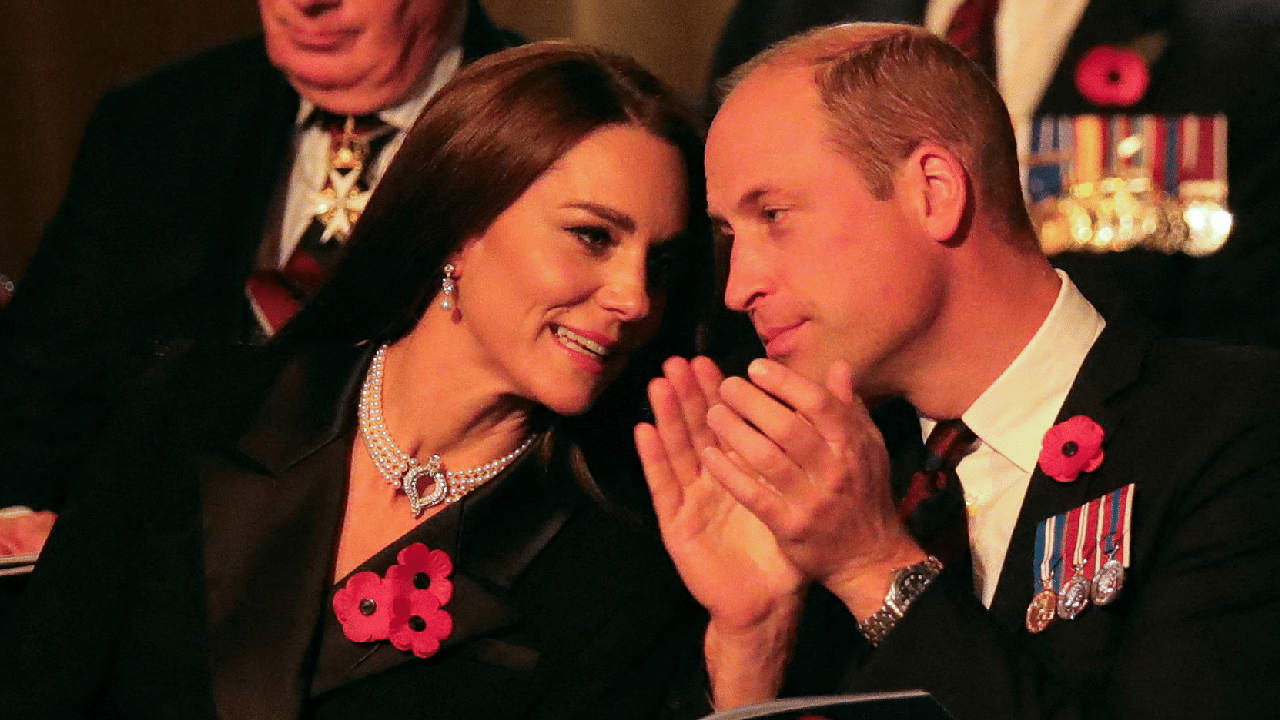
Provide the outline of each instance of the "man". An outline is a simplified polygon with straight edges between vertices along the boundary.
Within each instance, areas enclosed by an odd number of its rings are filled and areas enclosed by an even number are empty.
[[[176,339],[250,340],[269,335],[248,279],[286,268],[314,214],[323,214],[332,132],[321,126],[323,111],[340,116],[379,116],[379,152],[370,151],[353,201],[374,185],[418,111],[461,63],[515,44],[519,38],[493,26],[476,0],[260,0],[264,34],[198,55],[106,95],[91,119],[67,194],[11,304],[0,316],[0,505],[58,510],[79,463],[131,379]],[[355,219],[359,202],[324,217],[326,245],[339,249],[344,221]]]
[[[953,47],[919,27],[857,24],[820,29],[772,49],[745,66],[711,126],[706,149],[710,215],[732,247],[726,303],[748,314],[770,358],[753,362],[746,378],[723,379],[709,359],[671,360],[650,392],[656,422],[635,431],[667,545],[690,589],[711,614],[704,647],[715,706],[728,707],[788,693],[925,689],[959,718],[1070,717],[1265,717],[1280,709],[1271,675],[1280,664],[1273,638],[1280,629],[1280,525],[1270,511],[1280,496],[1280,363],[1269,351],[1163,338],[1124,307],[1102,316],[1042,255],[1022,201],[1011,124],[994,85]],[[960,465],[918,474],[923,431],[959,417],[977,437],[932,453]],[[922,417],[905,432],[886,415],[879,433],[866,408],[893,397],[907,400]]]
[[[888,21],[920,24],[944,37],[965,5],[984,4],[996,10],[993,29],[995,78],[1011,113],[1025,159],[1030,141],[1033,116],[1226,114],[1228,122],[1226,172],[1234,221],[1230,238],[1220,251],[1203,258],[1138,249],[1107,253],[1067,252],[1053,256],[1054,265],[1067,269],[1091,296],[1120,293],[1134,300],[1159,326],[1174,334],[1280,346],[1280,293],[1274,279],[1280,265],[1280,247],[1272,240],[1280,231],[1280,88],[1280,47],[1273,41],[1280,29],[1280,4],[1260,2],[1223,3],[1206,0],[976,0],[739,0],[729,15],[713,61],[712,78],[719,78],[773,42],[813,26],[850,21]],[[1138,51],[1149,70],[1149,82],[1140,98],[1126,105],[1100,105],[1083,93],[1076,73],[1091,50],[1109,46]]]

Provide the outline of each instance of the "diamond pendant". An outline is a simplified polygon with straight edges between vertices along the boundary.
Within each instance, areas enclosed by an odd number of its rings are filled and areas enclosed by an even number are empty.
[[[410,503],[411,509],[415,517],[419,516],[425,509],[436,506],[446,497],[448,490],[447,478],[444,473],[440,471],[440,455],[433,455],[425,465],[416,465],[408,469],[402,481],[403,488]],[[418,481],[424,477],[430,478],[431,482],[430,491],[424,496],[419,495]]]

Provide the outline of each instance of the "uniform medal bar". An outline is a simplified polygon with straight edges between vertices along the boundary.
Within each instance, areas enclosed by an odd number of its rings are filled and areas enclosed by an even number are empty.
[[[1104,606],[1114,601],[1123,586],[1130,551],[1129,544],[1132,500],[1136,485],[1130,485],[1061,514],[1047,518],[1037,526],[1033,560],[1034,594],[1026,615],[1026,628],[1033,633],[1043,632],[1055,619],[1073,620],[1091,605]]]

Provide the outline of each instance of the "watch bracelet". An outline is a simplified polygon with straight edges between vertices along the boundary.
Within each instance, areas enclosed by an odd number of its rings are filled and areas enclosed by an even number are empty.
[[[930,555],[926,560],[894,570],[894,578],[883,605],[864,622],[858,622],[859,630],[873,647],[878,646],[883,640],[896,626],[910,605],[942,571],[944,565],[937,557]],[[903,580],[912,573],[921,576],[915,585],[906,586]]]

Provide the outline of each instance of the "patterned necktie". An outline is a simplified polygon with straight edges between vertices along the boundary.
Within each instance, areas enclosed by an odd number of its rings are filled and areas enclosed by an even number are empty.
[[[321,188],[310,196],[313,217],[283,268],[256,271],[246,282],[247,293],[252,309],[266,335],[272,336],[312,298],[329,278],[354,224],[363,210],[370,194],[368,171],[393,135],[393,128],[374,116],[338,116],[317,110],[315,121],[329,134],[330,141],[325,178]]]
[[[927,552],[936,556],[948,565],[969,561],[969,549],[967,515],[962,488],[955,467],[974,447],[976,436],[960,419],[941,421],[935,426],[925,443],[925,457],[920,469],[914,473],[907,491],[899,506],[899,512],[912,534]]]
[[[946,40],[956,46],[967,56],[979,65],[993,82],[996,78],[995,39],[995,21],[1000,0],[965,0],[954,13],[946,32]]]

